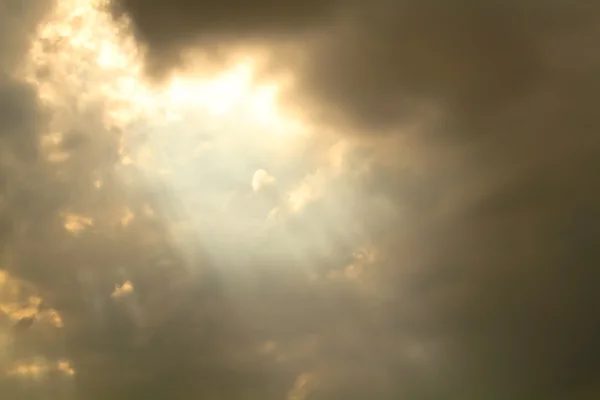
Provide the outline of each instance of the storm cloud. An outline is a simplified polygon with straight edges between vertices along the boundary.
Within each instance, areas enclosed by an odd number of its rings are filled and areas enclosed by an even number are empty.
[[[390,340],[388,353],[375,356],[377,339],[361,338],[359,343],[368,348],[380,373],[361,382],[348,372],[344,385],[366,385],[350,391],[360,398],[455,398],[467,396],[501,398],[571,397],[598,382],[595,338],[600,327],[593,319],[599,304],[596,288],[599,232],[594,221],[599,217],[598,152],[600,144],[599,123],[594,104],[599,89],[597,76],[600,60],[592,50],[598,36],[599,8],[587,1],[518,2],[426,1],[321,2],[319,8],[305,2],[260,3],[247,8],[234,1],[200,5],[192,2],[142,2],[116,1],[130,16],[140,41],[148,47],[148,58],[158,57],[165,48],[178,52],[196,45],[199,52],[221,42],[260,43],[271,53],[273,71],[283,68],[293,71],[297,81],[286,97],[301,112],[346,134],[375,138],[383,134],[401,138],[392,165],[374,162],[369,173],[361,178],[366,196],[381,195],[403,211],[396,221],[375,223],[377,242],[387,244],[386,261],[377,266],[390,294],[378,327]],[[440,356],[417,380],[407,379],[413,370],[388,354],[408,335],[433,343]],[[348,370],[359,361],[358,343],[345,350]],[[296,54],[280,50],[292,42],[298,50]],[[390,376],[382,390],[381,376]],[[323,398],[336,398],[333,390]]]
[[[138,45],[144,50],[147,79],[157,82],[185,67],[190,53],[227,58],[229,50],[250,47],[266,55],[262,78],[290,73],[294,78],[281,99],[288,111],[315,125],[315,139],[283,157],[267,160],[266,151],[242,134],[226,144],[204,116],[172,127],[164,140],[176,154],[178,173],[164,185],[150,184],[144,174],[119,162],[125,132],[106,125],[103,99],[84,102],[80,91],[65,87],[56,102],[44,103],[40,87],[23,79],[24,59],[37,25],[54,5],[43,1],[17,2],[0,0],[0,244],[3,248],[0,281],[0,367],[5,368],[0,393],[19,398],[96,399],[156,398],[297,399],[596,399],[600,393],[599,293],[600,220],[600,118],[595,106],[600,87],[600,57],[593,52],[600,34],[600,9],[592,2],[578,1],[322,1],[112,1],[113,18],[130,23]],[[201,161],[188,161],[189,142],[176,146],[173,134],[203,143]],[[182,242],[172,228],[192,221],[200,233]],[[35,72],[42,82],[58,81],[60,72],[50,65]],[[177,198],[203,184],[194,202]],[[61,40],[43,47],[51,54],[61,54]],[[54,130],[61,130],[61,139],[48,151]],[[221,160],[247,157],[247,164],[228,164]],[[137,129],[154,138],[161,136],[142,124]],[[349,149],[330,145],[337,139],[353,144]],[[80,78],[85,89],[95,78]]]

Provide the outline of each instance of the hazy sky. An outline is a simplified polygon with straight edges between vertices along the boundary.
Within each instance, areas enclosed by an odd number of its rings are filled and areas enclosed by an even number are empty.
[[[406,0],[202,1],[180,0],[0,0],[0,397],[8,399],[102,400],[107,399],[324,400],[379,399],[592,400],[600,397],[600,115],[596,110],[600,86],[600,6],[588,0]]]

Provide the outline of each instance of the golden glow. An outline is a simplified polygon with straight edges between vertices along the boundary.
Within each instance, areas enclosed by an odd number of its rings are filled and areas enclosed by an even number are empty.
[[[281,162],[296,151],[298,142],[308,138],[309,128],[285,115],[278,107],[278,93],[287,82],[257,82],[256,66],[263,61],[250,52],[240,53],[233,63],[219,73],[208,73],[200,62],[191,62],[162,84],[152,84],[144,77],[142,52],[130,33],[126,21],[118,25],[103,9],[108,0],[61,0],[42,25],[31,48],[23,78],[37,86],[40,99],[52,113],[47,133],[41,137],[40,146],[47,162],[60,165],[79,160],[74,150],[64,146],[66,136],[75,128],[89,133],[99,140],[117,140],[120,172],[132,168],[142,171],[146,177],[159,183],[168,182],[175,198],[198,213],[196,197],[205,196],[206,188],[195,185],[195,192],[188,192],[194,179],[191,173],[182,171],[194,161],[212,153],[219,154],[219,160],[211,161],[220,168],[211,165],[202,167],[215,172],[207,184],[211,185],[223,179],[247,180],[249,190],[279,184],[272,175],[259,173],[255,176],[227,176],[244,173],[239,165],[257,159]],[[327,174],[318,173],[316,178],[309,176],[294,184],[286,184],[286,191],[292,190],[275,208],[287,212],[299,213],[305,205],[321,196]],[[131,209],[122,210],[98,219],[64,210],[61,216],[64,229],[75,237],[99,223],[115,220],[117,226],[128,228],[137,216]],[[226,219],[237,226],[228,227],[239,232],[253,232],[246,225],[254,223],[241,206],[234,211],[240,215]],[[102,176],[90,174],[90,187],[98,191],[106,190]],[[205,140],[200,133],[186,133],[204,129],[214,132],[215,140]],[[278,224],[284,213],[278,215],[264,215],[262,220]],[[92,115],[94,125],[86,124],[80,129],[82,114]],[[342,164],[339,150],[330,160],[338,169]],[[168,146],[183,147],[174,158]],[[151,217],[155,210],[143,208],[141,216]],[[148,137],[142,145],[137,139],[140,132]],[[244,143],[249,143],[257,149],[244,148]],[[186,228],[186,236],[195,230]],[[253,171],[263,171],[258,164]],[[208,210],[216,218],[221,215]]]
[[[207,109],[214,114],[222,114],[230,110],[235,103],[241,101],[243,97],[249,95],[251,84],[252,72],[249,64],[239,64],[231,70],[211,80],[195,80],[195,79],[175,77],[166,88],[166,97],[174,107],[179,107],[183,108],[192,106]]]
[[[278,93],[288,81],[258,82],[255,70],[263,61],[257,52],[237,53],[234,62],[218,74],[208,72],[198,56],[160,84],[152,84],[144,76],[142,51],[133,38],[126,21],[118,24],[103,10],[108,0],[61,0],[42,25],[30,50],[24,78],[36,86],[41,100],[50,111],[51,118],[46,134],[41,137],[40,146],[48,163],[79,167],[80,160],[75,150],[65,146],[72,131],[78,130],[100,142],[98,148],[118,148],[119,163],[113,171],[129,179],[133,168],[150,181],[168,185],[170,196],[186,214],[185,227],[180,229],[175,222],[166,221],[179,241],[178,229],[186,235],[221,227],[223,233],[210,235],[227,240],[244,234],[245,238],[265,232],[273,232],[289,218],[297,218],[311,202],[319,201],[329,189],[331,181],[347,170],[346,159],[350,144],[342,141],[319,139],[319,145],[330,142],[316,151],[320,157],[301,159],[301,155],[313,142],[305,146],[307,138],[314,139],[312,128],[285,115],[278,107]],[[88,214],[85,210],[64,210],[61,215],[63,228],[74,236],[110,221],[112,227],[130,228],[137,218],[152,217],[156,212],[148,206],[140,210],[125,208],[122,204],[105,213]],[[89,187],[100,193],[114,189],[102,172],[89,173]],[[232,204],[247,195],[257,198],[254,209],[235,205],[226,210],[224,204]],[[294,238],[293,246],[300,247],[299,240],[312,246],[313,238]],[[248,183],[231,190],[232,181]],[[104,162],[98,154],[98,160],[90,160],[90,166]],[[267,193],[258,193],[267,186],[274,187]],[[94,117],[83,121],[81,115]],[[307,171],[298,176],[296,171]]]
[[[59,0],[56,7],[38,33],[38,37],[31,48],[24,78],[38,87],[40,99],[50,110],[51,119],[46,133],[41,136],[39,144],[46,161],[58,170],[72,162],[78,168],[78,155],[65,144],[72,130],[79,127],[108,140],[119,158],[118,172],[135,168],[160,181],[185,181],[183,185],[210,185],[229,177],[221,175],[240,173],[234,180],[245,184],[240,193],[217,193],[214,203],[194,207],[213,193],[205,187],[196,188],[190,209],[185,209],[182,231],[196,233],[189,225],[192,213],[200,214],[210,231],[215,225],[225,226],[226,240],[238,233],[237,226],[246,223],[248,199],[267,199],[255,208],[265,213],[263,220],[279,227],[286,217],[295,218],[311,203],[324,196],[330,182],[346,170],[346,159],[349,143],[335,142],[322,153],[318,167],[297,165],[302,175],[290,178],[277,168],[278,160],[295,151],[296,139],[308,137],[309,128],[286,116],[278,108],[279,82],[256,83],[254,58],[248,55],[241,56],[236,64],[216,75],[205,74],[191,67],[175,75],[162,85],[152,85],[144,78],[141,60],[143,56],[125,26],[119,26],[101,10],[107,0]],[[93,169],[86,182],[93,196],[116,199],[118,205],[91,213],[79,204],[60,213],[57,221],[68,234],[77,237],[92,229],[100,231],[108,225],[118,231],[132,228],[143,219],[162,215],[148,204],[130,208],[119,202],[119,193],[106,193],[116,186],[109,177]],[[66,322],[56,310],[41,307],[42,298],[22,295],[14,280],[6,273],[0,270],[0,293],[14,293],[8,298],[0,297],[0,309],[12,322],[35,316],[34,330],[39,324],[61,328]],[[68,360],[53,362],[41,358],[14,363],[8,370],[8,375],[37,379],[52,371],[70,376],[76,373]],[[376,253],[366,250],[356,254],[352,263],[330,278],[360,281],[369,264],[374,262]],[[184,179],[181,171],[186,157],[209,158],[215,154],[215,174],[199,184],[194,170]],[[282,249],[289,245],[292,252],[307,253],[316,240],[309,234],[288,237],[285,230],[275,231],[273,248]],[[288,400],[306,400],[315,386],[315,375],[308,373],[300,374],[288,394]],[[135,297],[136,289],[131,281],[126,279],[102,295],[124,303]],[[178,154],[166,163],[160,163],[165,135],[168,141],[179,142],[190,154]],[[215,131],[216,141],[204,140],[199,134],[187,143],[182,131],[198,129],[195,125],[206,125]],[[282,362],[287,356],[276,341],[265,342],[261,351]],[[258,143],[268,150],[257,156],[243,146]],[[143,145],[135,141],[136,130],[141,126],[149,138]],[[86,126],[80,115],[94,115],[99,126]],[[259,230],[251,222],[238,230],[245,236]],[[208,245],[209,251],[235,253],[229,248]],[[150,231],[143,239],[149,248],[157,241]],[[178,201],[188,193],[172,190],[171,196]],[[235,205],[222,212],[221,204],[229,201]],[[216,183],[217,191],[227,185]],[[247,162],[248,168],[235,168]],[[328,246],[324,239],[318,246]]]
[[[6,271],[0,270],[0,313],[5,315],[14,322],[18,321],[22,319],[35,317],[36,321],[56,327],[63,327],[63,322],[60,313],[54,309],[50,308],[39,309],[43,302],[42,298],[35,294],[34,288],[27,284],[12,276]]]
[[[57,369],[62,372],[63,372],[68,375],[74,375],[75,372],[70,363],[68,360],[61,360],[57,362]]]
[[[30,61],[25,78],[38,86],[41,99],[50,107],[59,108],[75,98],[77,110],[83,111],[100,103],[103,107],[103,121],[106,128],[126,128],[140,120],[153,121],[157,123],[181,119],[186,111],[200,110],[216,116],[228,113],[236,106],[251,111],[252,123],[272,131],[292,133],[299,131],[299,125],[283,117],[276,105],[278,84],[258,84],[254,80],[254,62],[252,57],[244,56],[237,64],[216,76],[206,76],[197,71],[181,73],[160,87],[153,87],[144,80],[141,61],[142,56],[126,27],[115,24],[111,17],[99,9],[107,4],[107,0],[64,0],[58,2],[57,7],[40,30],[38,39],[31,48]],[[68,116],[63,112],[57,112],[52,122],[53,132],[42,139],[48,161],[57,163],[67,160],[70,155],[66,152],[57,151]],[[126,150],[127,136],[120,151],[122,162],[127,165],[136,164],[136,158]],[[48,71],[40,79],[39,70]]]
[[[32,305],[22,306],[16,303],[4,303],[0,305],[0,311],[8,316],[13,320],[19,320],[25,318],[29,318],[35,316],[37,313],[37,307]]]
[[[10,366],[7,371],[7,375],[20,378],[38,379],[42,378],[51,371],[57,371],[69,376],[76,374],[74,370],[71,366],[70,362],[66,360],[60,360],[57,362],[52,362],[44,358],[40,357],[29,361],[19,361]]]
[[[62,217],[64,222],[64,227],[67,231],[75,236],[77,236],[83,232],[87,228],[93,226],[94,222],[92,218],[81,215],[70,213],[63,213]]]
[[[8,375],[10,375],[25,378],[30,378],[35,379],[40,377],[48,372],[50,368],[49,363],[44,359],[39,359],[29,362],[19,362],[12,366],[8,371]]]
[[[61,328],[64,326],[63,321],[61,316],[57,311],[53,309],[49,309],[42,312],[38,314],[38,320],[43,321],[41,322],[46,322],[54,326],[54,327]]]
[[[115,289],[111,295],[112,298],[116,299],[121,298],[133,292],[134,288],[133,284],[129,281],[125,281],[122,285],[115,285]]]

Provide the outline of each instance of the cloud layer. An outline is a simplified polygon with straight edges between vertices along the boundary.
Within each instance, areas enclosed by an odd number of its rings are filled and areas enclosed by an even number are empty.
[[[357,323],[350,330],[362,337],[346,352],[344,383],[360,398],[457,398],[467,396],[499,398],[572,397],[574,392],[598,381],[594,338],[600,327],[591,317],[599,304],[595,288],[598,230],[593,222],[599,216],[598,193],[594,171],[598,169],[599,122],[593,107],[600,59],[590,51],[598,37],[599,10],[589,2],[449,2],[429,1],[324,2],[320,11],[303,2],[287,1],[285,11],[266,4],[247,10],[234,1],[204,7],[187,2],[140,2],[118,1],[130,14],[142,42],[148,46],[150,60],[164,48],[179,50],[197,44],[201,50],[221,40],[243,43],[257,41],[272,49],[273,69],[289,68],[297,78],[288,98],[299,101],[305,113],[326,124],[369,137],[383,133],[400,137],[401,144],[392,166],[375,163],[362,179],[365,197],[385,197],[401,211],[397,220],[372,223],[377,243],[385,248],[386,260],[377,266],[390,294],[376,329],[390,342],[363,332]],[[431,344],[434,358],[427,370],[408,365],[406,359],[389,355],[408,337]],[[368,349],[373,364],[358,362],[361,347]],[[300,50],[291,56],[280,49],[291,42]],[[351,375],[352,365],[361,370],[364,382]],[[376,343],[387,343],[389,350],[378,352]],[[168,19],[155,10],[168,7]],[[179,24],[178,11],[189,23]],[[334,389],[323,398],[337,398]],[[408,152],[411,162],[403,162]]]
[[[18,398],[102,399],[210,397],[228,399],[460,399],[597,399],[600,377],[598,308],[600,188],[596,171],[600,171],[600,123],[595,107],[600,59],[594,52],[600,19],[598,7],[587,1],[470,1],[272,2],[112,1],[115,10],[130,18],[137,40],[146,50],[147,73],[159,79],[185,65],[189,51],[228,56],[228,49],[249,46],[266,54],[265,77],[292,72],[293,83],[284,94],[285,105],[312,123],[315,134],[278,159],[269,146],[253,142],[249,125],[226,125],[225,131],[239,131],[239,136],[220,136],[212,117],[193,111],[188,123],[170,125],[168,135],[141,123],[138,137],[177,154],[163,187],[123,161],[123,129],[105,124],[112,102],[87,94],[113,75],[76,77],[53,64],[37,66],[38,87],[24,80],[27,50],[38,23],[52,6],[50,2],[0,0],[0,243],[3,247],[0,281],[0,342],[1,394]],[[66,52],[63,40],[43,44],[50,59]],[[173,227],[185,226],[196,234],[178,237]]]

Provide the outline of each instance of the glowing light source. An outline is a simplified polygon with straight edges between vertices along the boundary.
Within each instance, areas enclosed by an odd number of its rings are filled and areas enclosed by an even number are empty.
[[[198,70],[174,76],[169,83],[160,87],[154,87],[145,81],[142,70],[141,54],[126,25],[118,25],[101,9],[107,5],[107,0],[63,0],[58,3],[55,9],[38,33],[39,39],[32,47],[29,67],[26,78],[38,86],[43,100],[52,105],[63,104],[65,92],[76,93],[81,107],[100,101],[104,104],[106,125],[124,128],[140,119],[167,120],[187,110],[203,110],[215,115],[221,115],[231,111],[235,105],[253,110],[255,123],[283,125],[284,119],[275,105],[278,86],[272,83],[258,85],[254,80],[254,62],[252,57],[246,55],[235,65],[215,76]],[[51,80],[38,77],[36,73],[40,68],[47,68],[53,76]],[[294,130],[290,120],[289,131]],[[49,49],[48,43],[55,43]]]

